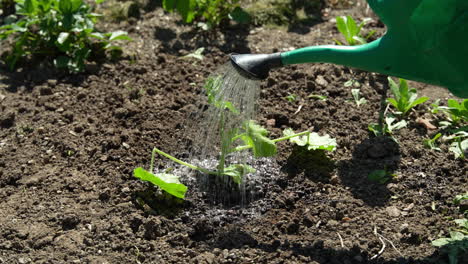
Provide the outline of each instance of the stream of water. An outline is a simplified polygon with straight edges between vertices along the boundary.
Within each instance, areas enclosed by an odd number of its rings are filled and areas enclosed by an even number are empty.
[[[219,108],[207,103],[207,96],[205,95],[200,98],[200,102],[199,111],[188,121],[192,123],[187,129],[193,137],[191,140],[189,160],[192,164],[213,170],[217,169],[216,167],[220,158],[221,148],[222,126],[225,132],[233,129],[242,127],[245,121],[254,120],[260,91],[260,81],[250,79],[243,77],[229,62],[224,65],[209,78],[215,79],[219,78],[213,88],[216,92],[215,101],[222,101],[231,103],[238,113],[234,113],[226,109]],[[195,176],[200,187],[201,191],[207,192],[213,199],[223,203],[235,203],[239,202],[243,205],[246,201],[246,186],[256,175],[253,173],[246,177],[240,186],[232,186],[233,182],[225,178],[216,176],[198,175]],[[233,153],[226,157],[226,166],[232,164],[251,164],[254,162],[249,151],[242,151]],[[232,193],[233,190],[237,190],[237,193]]]

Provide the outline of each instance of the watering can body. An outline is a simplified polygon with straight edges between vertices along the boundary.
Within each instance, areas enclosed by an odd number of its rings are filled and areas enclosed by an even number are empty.
[[[262,63],[267,67],[272,66],[319,62],[343,65],[365,70],[446,87],[454,94],[464,98],[468,97],[468,0],[368,0],[369,5],[387,26],[387,33],[381,38],[370,43],[358,46],[340,46],[332,45],[307,47],[274,55],[271,63]]]

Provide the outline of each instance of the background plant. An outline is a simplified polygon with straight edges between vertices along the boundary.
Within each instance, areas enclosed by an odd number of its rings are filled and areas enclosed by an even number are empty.
[[[370,19],[365,19],[358,25],[354,19],[350,16],[337,16],[336,19],[336,26],[338,30],[343,36],[346,40],[347,44],[352,46],[357,45],[366,44],[368,39],[375,33],[374,29],[365,36],[362,35],[361,32],[364,25],[370,21]],[[335,42],[339,45],[343,45],[341,42],[335,39]]]
[[[240,23],[249,23],[250,17],[240,6],[240,0],[163,0],[162,4],[164,9],[169,12],[173,12],[175,11],[181,15],[184,22],[189,23],[193,22],[195,20],[200,20],[200,26],[205,29],[210,29],[219,25],[224,21],[226,21],[230,19]]]
[[[102,51],[121,51],[120,47],[111,42],[118,40],[130,40],[125,31],[120,31],[104,34],[97,32],[94,26],[98,15],[91,12],[91,8],[81,0],[16,0],[16,12],[9,20],[13,22],[0,27],[0,39],[13,38],[12,50],[3,58],[11,70],[15,68],[19,60],[28,56],[40,56],[52,59],[55,66],[59,68],[65,68],[72,72],[79,72],[83,70],[85,61],[94,53],[95,57]],[[103,0],[96,0],[97,4]]]
[[[367,100],[364,98],[360,96],[360,89],[351,89],[351,91],[353,98],[355,102],[358,107],[363,104],[367,103]]]

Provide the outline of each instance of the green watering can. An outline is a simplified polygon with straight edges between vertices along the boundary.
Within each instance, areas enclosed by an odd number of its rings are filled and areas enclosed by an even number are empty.
[[[255,79],[265,79],[268,75],[270,69],[287,65],[303,63],[330,63],[343,65],[360,69],[441,86],[448,88],[455,95],[464,98],[468,98],[468,0],[368,0],[369,5],[387,26],[388,30],[383,37],[370,43],[357,46],[339,46],[331,45],[307,47],[287,52],[270,54],[243,54],[231,55],[231,61],[236,68],[247,77]]]

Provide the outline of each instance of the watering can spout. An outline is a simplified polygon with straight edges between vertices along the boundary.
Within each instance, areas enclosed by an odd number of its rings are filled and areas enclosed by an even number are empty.
[[[231,61],[236,68],[246,76],[258,79],[266,78],[271,68],[301,63],[332,63],[407,79],[446,87],[455,95],[464,98],[468,98],[468,46],[463,44],[468,42],[468,1],[464,0],[368,0],[369,5],[387,26],[387,32],[383,37],[368,44],[350,47],[329,45],[308,47],[282,53],[257,55],[231,55]]]

